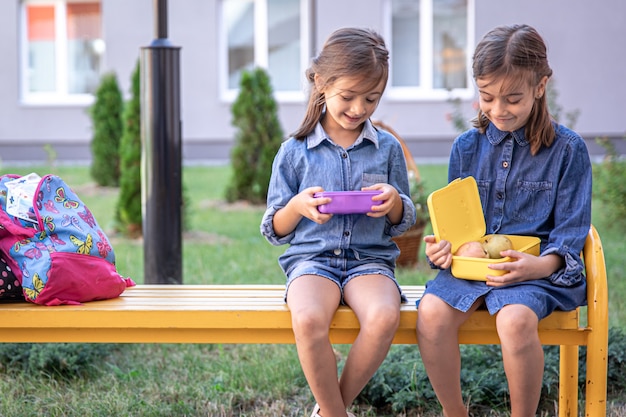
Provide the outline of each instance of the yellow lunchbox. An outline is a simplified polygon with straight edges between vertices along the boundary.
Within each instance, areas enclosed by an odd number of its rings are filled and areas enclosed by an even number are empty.
[[[456,179],[444,187],[431,193],[428,198],[427,203],[434,234],[437,241],[446,240],[450,242],[452,246],[451,250],[454,255],[461,245],[467,242],[484,240],[492,235],[485,235],[486,227],[476,181],[472,176],[462,179]],[[510,257],[494,259],[459,256],[453,255],[451,268],[452,275],[457,278],[486,281],[486,274],[495,276],[504,275],[507,271],[489,269],[487,265],[508,262],[512,261]],[[540,238],[531,236],[505,235],[510,239],[514,250],[528,253],[538,256],[540,249]]]

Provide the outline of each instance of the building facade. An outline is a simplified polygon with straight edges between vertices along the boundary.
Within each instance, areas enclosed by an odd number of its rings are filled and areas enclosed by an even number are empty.
[[[626,4],[621,0],[529,0],[522,2],[484,0],[168,0],[168,40],[181,48],[181,110],[184,160],[227,160],[234,135],[230,107],[236,97],[240,72],[258,65],[268,69],[279,108],[279,118],[286,135],[295,130],[303,117],[307,96],[304,71],[331,31],[342,26],[371,27],[384,35],[391,53],[391,78],[374,118],[391,125],[407,141],[416,158],[446,158],[452,139],[458,134],[449,117],[455,109],[451,100],[460,100],[459,112],[468,119],[473,116],[476,94],[470,70],[473,47],[485,32],[500,24],[527,23],[536,27],[547,42],[559,117],[585,137],[593,154],[603,153],[593,140],[597,135],[620,139],[626,132],[626,45]],[[0,103],[0,160],[41,159],[52,149],[59,160],[81,160],[90,159],[91,123],[88,110],[102,73],[115,72],[124,93],[128,95],[132,71],[139,60],[141,48],[150,45],[156,36],[154,2],[145,0],[8,0],[0,2]],[[577,113],[577,117],[567,120],[567,116]]]

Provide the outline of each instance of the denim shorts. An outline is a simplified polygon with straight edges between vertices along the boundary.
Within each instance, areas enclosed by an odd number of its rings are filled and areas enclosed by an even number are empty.
[[[395,284],[404,301],[405,297],[401,293],[400,287],[395,277],[393,269],[383,262],[370,259],[364,260],[357,259],[352,250],[338,250],[336,254],[334,251],[325,252],[308,260],[300,262],[291,270],[287,274],[286,290],[285,297],[291,283],[296,279],[305,275],[317,275],[328,279],[335,283],[339,288],[341,292],[341,303],[344,304],[343,297],[344,286],[351,280],[356,277],[364,275],[382,275],[392,280]]]
[[[484,297],[484,304],[491,315],[496,314],[503,306],[511,304],[519,304],[527,306],[535,312],[539,319],[544,318],[556,310],[569,311],[586,304],[586,279],[571,287],[556,286],[546,279],[527,281],[500,287],[489,287],[482,281],[465,280],[456,278],[452,276],[449,269],[439,272],[435,279],[427,282],[425,294],[432,294],[442,299],[452,307],[463,312],[467,312],[478,298]]]

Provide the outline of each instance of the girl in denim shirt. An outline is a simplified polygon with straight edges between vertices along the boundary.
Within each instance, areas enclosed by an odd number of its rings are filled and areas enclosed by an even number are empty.
[[[586,286],[580,254],[590,227],[591,203],[591,166],[585,143],[579,135],[550,119],[546,97],[546,86],[552,74],[543,40],[533,28],[526,25],[496,27],[477,44],[473,59],[473,74],[479,93],[479,113],[473,121],[474,128],[460,135],[454,142],[449,163],[449,180],[473,176],[477,180],[488,234],[534,235],[541,239],[540,257],[511,250],[503,251],[500,255],[511,257],[511,262],[494,264],[491,269],[510,271],[500,276],[486,276],[486,282],[457,279],[449,272],[452,259],[450,242],[436,242],[434,236],[425,237],[427,255],[432,264],[442,269],[427,285],[424,297],[419,304],[417,331],[420,352],[429,378],[447,417],[467,416],[468,412],[461,395],[458,329],[477,308],[485,308],[496,317],[496,325],[501,344],[505,372],[509,386],[512,417],[535,416],[540,398],[544,365],[543,350],[538,335],[538,322],[556,309],[571,310],[586,303]]]
[[[267,209],[261,222],[261,233],[274,245],[290,244],[278,261],[287,278],[286,302],[290,310],[298,354],[304,374],[316,401],[312,416],[346,417],[348,408],[385,358],[398,325],[401,293],[394,276],[395,260],[400,251],[390,237],[404,233],[415,221],[415,209],[409,197],[408,175],[400,143],[389,133],[375,129],[369,119],[377,107],[386,85],[388,76],[388,52],[382,38],[373,31],[345,27],[332,33],[306,73],[311,89],[306,115],[299,129],[282,145],[275,158],[268,192]],[[330,323],[340,303],[348,304],[359,318],[360,332],[351,348],[338,381],[335,355],[329,339]],[[331,198],[314,198],[317,191],[379,190],[383,193],[371,198],[382,204],[372,206],[368,214],[322,214],[317,207],[330,202]]]

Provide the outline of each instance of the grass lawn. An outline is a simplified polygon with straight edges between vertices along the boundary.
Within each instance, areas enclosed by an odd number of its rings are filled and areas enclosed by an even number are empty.
[[[109,345],[110,357],[94,365],[94,370],[80,378],[60,378],[49,375],[28,374],[15,369],[0,369],[1,416],[276,416],[302,416],[309,412],[313,401],[299,366],[294,345]],[[259,226],[264,207],[241,204],[226,205],[222,197],[225,186],[231,173],[229,167],[193,167],[184,168],[184,181],[190,203],[190,230],[185,232],[183,247],[183,283],[188,284],[284,284],[284,278],[276,260],[285,248],[272,246],[260,235]],[[141,240],[128,240],[111,232],[118,190],[93,186],[88,167],[4,167],[1,171],[20,174],[52,172],[62,177],[83,200],[109,235],[116,254],[118,271],[139,283],[143,282],[143,248]],[[622,230],[603,223],[600,208],[594,205],[594,222],[603,240],[609,275],[610,326],[626,328],[626,277],[623,254],[626,250]],[[422,284],[434,274],[426,265],[422,252],[418,268],[397,270],[400,284]],[[447,178],[446,167],[442,165],[422,165],[420,169],[426,188],[431,191],[444,186]],[[364,416],[376,416],[376,410],[360,405],[359,412]],[[339,359],[347,350],[347,346],[336,346]],[[419,416],[417,410],[408,410],[405,416]]]

